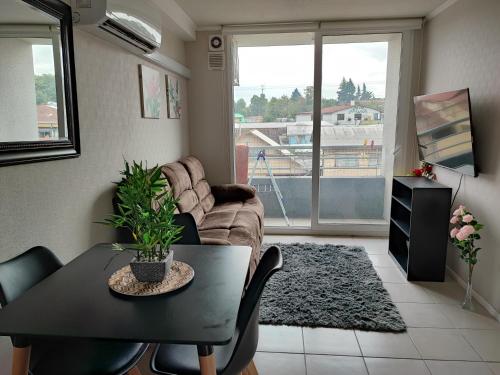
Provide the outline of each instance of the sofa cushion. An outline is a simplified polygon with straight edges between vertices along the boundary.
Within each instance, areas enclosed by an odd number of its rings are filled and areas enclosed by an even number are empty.
[[[186,191],[182,192],[178,198],[177,206],[178,206],[180,212],[191,212],[199,202],[198,198],[196,194],[193,190],[184,190]]]
[[[208,196],[211,195],[211,190],[209,185],[207,181],[205,180],[200,180],[200,181],[193,185],[193,189],[196,193],[198,197],[199,200],[201,201]]]
[[[211,211],[212,212],[224,211],[229,210],[238,210],[242,208],[243,206],[243,202],[226,202],[224,203],[216,203],[213,207]]]
[[[184,191],[192,189],[191,179],[188,173],[182,164],[178,162],[170,163],[165,165],[161,168],[163,173],[167,179],[171,188],[173,192],[174,198],[179,198]]]
[[[168,182],[173,194],[174,198],[178,199],[177,206],[180,213],[191,213],[195,220],[198,226],[203,220],[205,212],[203,209],[197,194],[193,187],[190,176],[183,164],[177,162],[173,163],[167,164],[162,167],[162,171]]]
[[[260,238],[261,232],[260,226],[260,221],[258,215],[253,211],[247,210],[238,210],[232,223],[232,227],[241,227],[246,228],[251,235],[256,238]]]
[[[185,168],[189,174],[191,182],[194,186],[200,181],[205,179],[205,174],[203,166],[200,161],[196,158],[192,156],[188,156],[180,160],[179,162],[184,165]]]
[[[228,210],[224,211],[210,212],[206,214],[205,213],[205,217],[198,230],[204,231],[202,230],[217,229],[230,229],[233,225],[234,220],[237,213],[237,210]]]
[[[204,218],[204,212],[200,205],[196,205],[191,211],[189,211],[193,216],[196,222],[197,226],[199,226],[202,222]]]
[[[204,211],[204,213],[210,212],[214,205],[215,201],[213,195],[212,196],[211,194],[206,197],[200,202],[202,207]]]
[[[256,197],[254,197],[254,198],[246,200],[242,205],[242,209],[254,211],[259,217],[263,218],[264,216],[264,207],[261,201]]]
[[[200,237],[207,238],[215,238],[226,239],[229,237],[230,231],[229,229],[225,229],[217,228],[215,229],[199,230],[199,233]]]
[[[212,194],[210,186],[206,180],[205,176],[205,172],[203,166],[200,161],[196,158],[192,156],[189,156],[184,158],[179,161],[185,168],[190,178],[192,187],[195,191],[198,197],[198,199],[203,209],[204,213],[209,212],[212,208],[215,202],[215,198]]]
[[[209,212],[213,208],[215,201],[214,196],[212,195],[210,187],[207,181],[203,179],[198,182],[194,187],[194,191],[195,191],[197,195],[201,205],[205,213]]]
[[[219,228],[203,230],[199,230],[200,237],[202,244],[209,244],[218,245],[229,244],[243,246],[248,246],[252,248],[251,258],[249,265],[249,272],[247,276],[247,281],[248,283],[254,273],[260,258],[260,254],[261,236],[255,236],[252,230],[245,227],[232,227],[229,229],[223,229]]]
[[[261,247],[261,240],[257,238],[250,233],[247,228],[243,227],[236,227],[231,229],[228,239],[229,242],[234,245],[239,245],[250,246],[252,249],[249,267],[249,272],[247,276],[247,283],[251,280],[260,259]]]

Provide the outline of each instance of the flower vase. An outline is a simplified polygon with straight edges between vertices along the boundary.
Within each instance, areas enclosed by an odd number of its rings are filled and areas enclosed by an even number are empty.
[[[472,282],[473,266],[469,266],[469,270],[466,288],[466,293],[464,299],[462,303],[462,308],[466,310],[473,311],[474,311],[474,307],[472,297]]]

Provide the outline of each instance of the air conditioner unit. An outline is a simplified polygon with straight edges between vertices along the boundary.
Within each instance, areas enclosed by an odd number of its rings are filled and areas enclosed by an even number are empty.
[[[130,50],[135,53],[146,54],[150,54],[156,51],[161,45],[162,31],[161,27],[162,21],[162,12],[153,3],[148,0],[141,1],[135,0],[72,0],[73,14],[73,18],[75,23],[84,30],[118,44]]]

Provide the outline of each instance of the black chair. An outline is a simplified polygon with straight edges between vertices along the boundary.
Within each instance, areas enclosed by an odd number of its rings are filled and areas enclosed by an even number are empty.
[[[234,375],[239,374],[243,371],[249,372],[246,368],[254,368],[253,358],[257,348],[258,340],[259,316],[259,304],[262,293],[268,279],[276,272],[282,268],[283,261],[280,249],[273,245],[264,254],[248,287],[242,300],[239,311],[237,324],[235,333],[230,343],[224,346],[215,346],[217,375]],[[151,360],[151,370],[158,374],[170,374],[183,375],[200,374],[197,347],[186,345],[162,344],[157,346]]]
[[[183,226],[182,234],[181,232],[181,238],[175,244],[196,245],[202,244],[200,238],[196,223],[194,217],[189,213],[182,213],[174,215],[174,221],[175,225]]]
[[[200,245],[201,242],[196,223],[192,214],[188,213],[182,213],[174,215],[174,224],[184,227],[181,233],[181,238],[175,244],[194,245]],[[118,243],[134,243],[132,235],[128,229],[122,228],[117,229],[118,239]]]
[[[24,338],[12,337],[12,341],[15,347],[20,348],[31,345],[30,374],[35,375],[121,375],[129,373],[140,374],[136,366],[148,346],[147,344],[84,340],[76,340],[66,341],[36,338],[27,343]],[[46,247],[37,246],[12,259],[0,264],[0,303],[3,307],[12,302],[29,289],[62,267],[61,261]]]

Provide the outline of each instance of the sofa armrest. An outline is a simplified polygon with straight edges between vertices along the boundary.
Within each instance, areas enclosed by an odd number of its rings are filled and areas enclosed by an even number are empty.
[[[216,202],[222,203],[227,202],[244,201],[251,198],[255,197],[256,189],[252,186],[244,184],[225,184],[219,185],[211,186],[211,191],[214,196]]]

